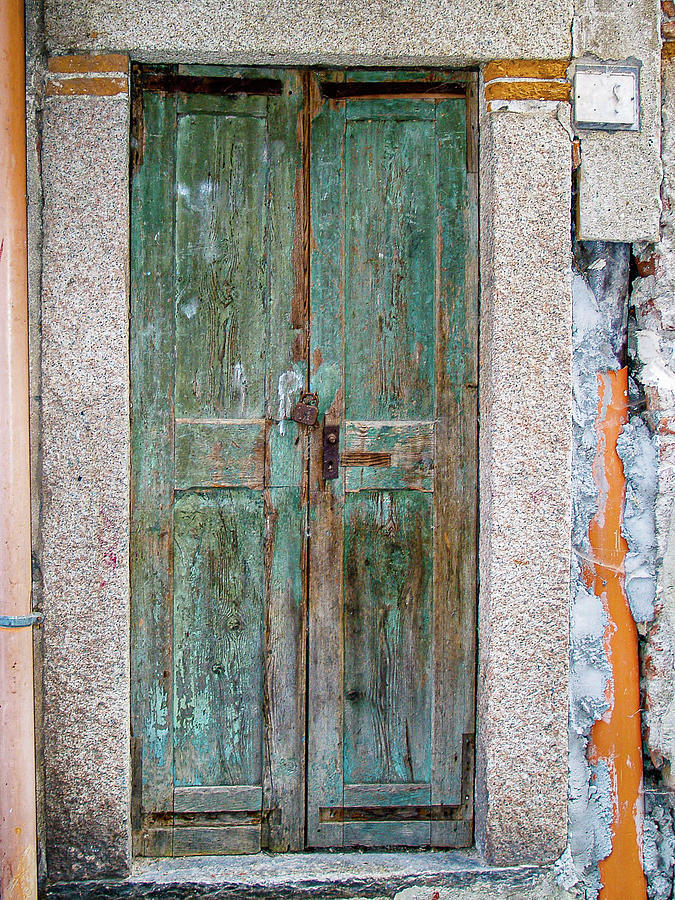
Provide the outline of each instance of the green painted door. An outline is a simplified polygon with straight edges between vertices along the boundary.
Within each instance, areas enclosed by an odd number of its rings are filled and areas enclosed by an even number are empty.
[[[145,855],[239,852],[297,847],[304,837],[304,507],[305,434],[285,418],[289,404],[306,382],[306,319],[304,299],[302,154],[297,131],[302,124],[302,86],[299,74],[268,71],[228,73],[193,70],[137,80],[133,153],[131,358],[132,374],[132,642],[136,852]]]
[[[310,347],[311,387],[318,393],[320,416],[340,428],[341,477],[325,482],[314,464],[310,485],[308,779],[308,842],[310,846],[461,846],[471,842],[474,709],[475,602],[477,281],[475,176],[467,141],[466,98],[392,93],[396,84],[382,84],[377,98],[377,75],[353,73],[330,93],[345,99],[323,101],[314,114],[311,138],[311,244]],[[313,433],[312,464],[320,458]]]
[[[331,73],[171,67],[137,72],[132,149],[131,369],[132,373],[132,702],[135,852],[144,856],[348,846],[460,846],[471,842],[473,746],[476,456],[476,205],[467,98],[472,82],[445,86],[441,74]],[[340,427],[338,478],[322,478],[323,425]],[[319,418],[313,427],[291,421],[293,406],[308,389],[318,394]]]

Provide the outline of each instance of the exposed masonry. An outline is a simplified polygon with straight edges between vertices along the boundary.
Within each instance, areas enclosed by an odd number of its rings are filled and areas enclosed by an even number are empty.
[[[651,900],[670,900],[673,896],[673,884],[675,876],[675,799],[671,792],[647,791],[646,796],[645,809],[644,864],[648,882],[648,895]]]
[[[588,900],[595,900],[601,886],[598,865],[611,851],[612,798],[610,773],[604,760],[590,766],[586,756],[591,727],[609,709],[606,697],[611,690],[611,666],[602,640],[608,623],[601,599],[587,589],[581,577],[580,563],[593,557],[588,535],[590,523],[597,509],[598,489],[593,473],[597,450],[598,373],[619,370],[625,363],[626,322],[630,282],[630,245],[620,243],[580,242],[574,246],[573,279],[573,415],[574,426],[573,459],[572,586],[570,626],[569,841],[567,848],[557,867],[560,885]],[[620,435],[618,452],[624,463],[627,482],[624,535],[628,544],[626,590],[635,621],[649,620],[653,617],[655,554],[653,502],[656,491],[657,461],[651,435],[639,417],[633,416]]]
[[[675,845],[675,799],[672,766],[675,759],[675,356],[675,66],[671,53],[664,52],[662,71],[662,159],[663,165],[661,235],[659,243],[636,245],[637,276],[633,283],[631,298],[632,319],[629,346],[632,368],[639,390],[644,420],[653,434],[658,461],[659,481],[654,501],[655,515],[656,612],[653,622],[642,630],[642,677],[645,748],[647,752],[644,857],[650,900],[671,900],[675,894],[673,889]],[[675,5],[663,4],[666,15],[675,18]],[[670,36],[664,24],[664,37]]]
[[[644,391],[645,419],[656,435],[659,458],[659,487],[656,499],[657,553],[657,613],[654,623],[645,635],[644,662],[645,720],[647,744],[652,763],[665,782],[672,786],[671,763],[675,756],[675,684],[672,673],[675,668],[675,526],[673,520],[673,503],[675,499],[675,302],[675,132],[672,126],[675,115],[675,67],[673,61],[663,60],[663,150],[662,219],[661,240],[656,244],[636,247],[639,278],[635,279],[631,299],[635,322],[630,342],[636,377]]]

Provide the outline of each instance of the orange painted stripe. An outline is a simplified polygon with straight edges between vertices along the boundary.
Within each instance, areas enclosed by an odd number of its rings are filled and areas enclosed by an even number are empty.
[[[486,83],[497,78],[526,77],[545,79],[557,79],[566,77],[566,71],[569,64],[569,60],[496,60],[488,63],[484,71],[484,79]]]
[[[552,82],[548,81],[534,82],[519,82],[492,82],[485,86],[485,100],[543,100],[568,101],[571,87],[568,82]]]
[[[70,74],[99,72],[108,73],[127,72],[128,66],[128,56],[121,54],[98,54],[94,55],[81,55],[59,56],[50,58],[48,64],[49,72],[53,73]]]
[[[643,792],[643,776],[637,627],[631,614],[625,591],[625,560],[627,544],[621,533],[626,482],[622,463],[617,453],[617,439],[628,418],[627,368],[616,372],[605,372],[598,375],[598,415],[595,423],[598,441],[594,470],[599,492],[597,512],[589,527],[589,537],[595,561],[585,563],[583,569],[584,582],[601,600],[609,623],[604,636],[604,644],[611,667],[613,684],[607,698],[610,709],[592,727],[587,758],[593,764],[603,761],[609,770],[612,787],[612,849],[610,855],[599,863],[601,884],[599,900],[647,900],[646,882],[641,859]]]
[[[128,92],[128,82],[125,76],[105,78],[77,77],[66,79],[49,79],[46,86],[46,96],[66,96],[81,95],[104,96],[113,96]]]

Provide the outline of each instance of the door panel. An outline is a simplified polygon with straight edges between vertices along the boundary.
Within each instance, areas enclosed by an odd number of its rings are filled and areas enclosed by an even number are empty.
[[[134,736],[140,748],[140,803],[135,822],[136,852],[165,854],[300,849],[303,840],[305,588],[303,572],[306,430],[286,418],[306,382],[306,323],[301,302],[306,277],[303,259],[302,83],[299,74],[262,70],[266,93],[256,93],[255,77],[218,92],[218,76],[232,77],[225,69],[213,72],[209,83],[184,69],[178,93],[169,71],[158,89],[139,90],[136,142],[142,155],[132,180],[132,369],[134,377],[132,424],[134,438],[132,531]]]
[[[436,226],[434,153],[434,121],[402,118],[413,101],[400,100],[385,120],[369,117],[376,102],[360,101],[353,103],[361,117],[345,122],[345,160],[344,177],[345,241],[344,306],[345,328],[345,415],[347,420],[427,419],[433,417],[434,390],[435,260]]]
[[[430,746],[431,716],[432,525],[432,495],[413,491],[364,490],[347,495],[344,510],[344,660],[344,777],[347,784],[406,784],[429,783],[431,773]]]
[[[176,264],[176,367],[175,416],[246,418],[264,413],[266,267],[267,206],[265,202],[268,172],[265,109],[261,115],[184,115],[179,118],[177,131]]]
[[[264,510],[262,492],[245,490],[221,490],[205,493],[186,492],[179,494],[174,505],[173,628],[174,686],[174,785],[262,785],[262,723]]]
[[[324,421],[341,429],[339,478],[323,480],[320,432],[312,435],[310,491],[310,557],[308,741],[308,841],[310,846],[457,846],[470,842],[474,663],[476,448],[476,267],[475,176],[467,171],[466,98],[364,97],[362,72],[359,98],[349,99],[349,72],[337,100],[322,100],[316,85],[311,140],[311,389],[317,392]]]

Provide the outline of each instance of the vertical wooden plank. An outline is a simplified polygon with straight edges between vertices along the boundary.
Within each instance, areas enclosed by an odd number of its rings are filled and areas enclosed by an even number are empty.
[[[436,481],[434,523],[434,716],[431,791],[432,805],[465,805],[465,813],[470,820],[472,809],[463,772],[464,736],[474,732],[477,472],[477,214],[476,177],[466,172],[466,104],[452,99],[438,104],[436,125],[438,196],[438,303],[436,441]],[[432,824],[432,845],[452,846],[467,836],[453,824],[435,820]]]
[[[304,636],[305,607],[303,565],[304,550],[301,538],[305,509],[300,487],[270,488],[265,492],[266,524],[265,568],[267,603],[265,622],[264,699],[265,739],[265,769],[263,787],[263,845],[278,852],[302,849],[304,842],[304,737],[305,690],[303,662],[304,648],[300,641]]]
[[[175,785],[260,785],[262,777],[262,717],[263,625],[263,499],[260,491],[234,489],[203,492],[179,493],[174,506],[174,779]]]
[[[267,291],[269,308],[267,324],[266,417],[275,420],[281,418],[280,412],[288,413],[292,403],[306,387],[307,364],[308,317],[306,237],[307,218],[305,207],[305,175],[303,163],[303,80],[299,72],[289,72],[284,75],[283,96],[268,98],[269,166],[267,254],[269,258]],[[288,421],[278,431],[279,436],[287,435],[285,442],[277,439],[275,447],[275,464],[281,464],[283,457],[291,464],[298,451],[297,441],[298,431],[294,422]]]
[[[266,414],[269,420],[267,452],[268,468],[265,501],[266,548],[265,553],[266,596],[264,710],[265,732],[265,760],[263,782],[263,843],[268,849],[280,852],[301,850],[304,845],[305,789],[306,597],[305,548],[307,430],[294,422],[284,418],[307,383],[307,221],[304,161],[304,78],[299,72],[284,72],[282,96],[268,98],[269,167],[267,249],[269,261],[266,390]]]
[[[343,824],[320,822],[319,806],[340,807],[343,801],[343,542],[342,514],[344,499],[342,478],[323,482],[321,466],[322,458],[321,429],[315,429],[311,436],[310,468],[309,609],[309,660],[307,791],[307,842],[310,847],[340,847],[343,842]],[[316,76],[312,75],[312,94],[309,99],[312,120],[311,143],[311,277],[310,310],[311,333],[310,356],[311,389],[318,393],[320,416],[324,414],[326,423],[344,425],[343,320],[344,284],[344,164],[343,154],[345,119],[344,103],[319,103]]]
[[[144,94],[142,132],[136,135],[141,166],[132,174],[131,291],[132,442],[131,455],[131,603],[131,638],[132,734],[141,744],[142,773],[135,773],[135,781],[142,784],[141,815],[172,812],[173,788],[172,662],[171,552],[172,538],[171,514],[173,477],[173,405],[174,339],[171,303],[174,273],[173,260],[176,113],[174,98]]]
[[[394,784],[428,782],[431,773],[430,756],[432,680],[431,644],[432,594],[432,496],[426,492],[400,491],[366,491],[347,495],[345,506],[345,700],[344,771],[346,783]]]

